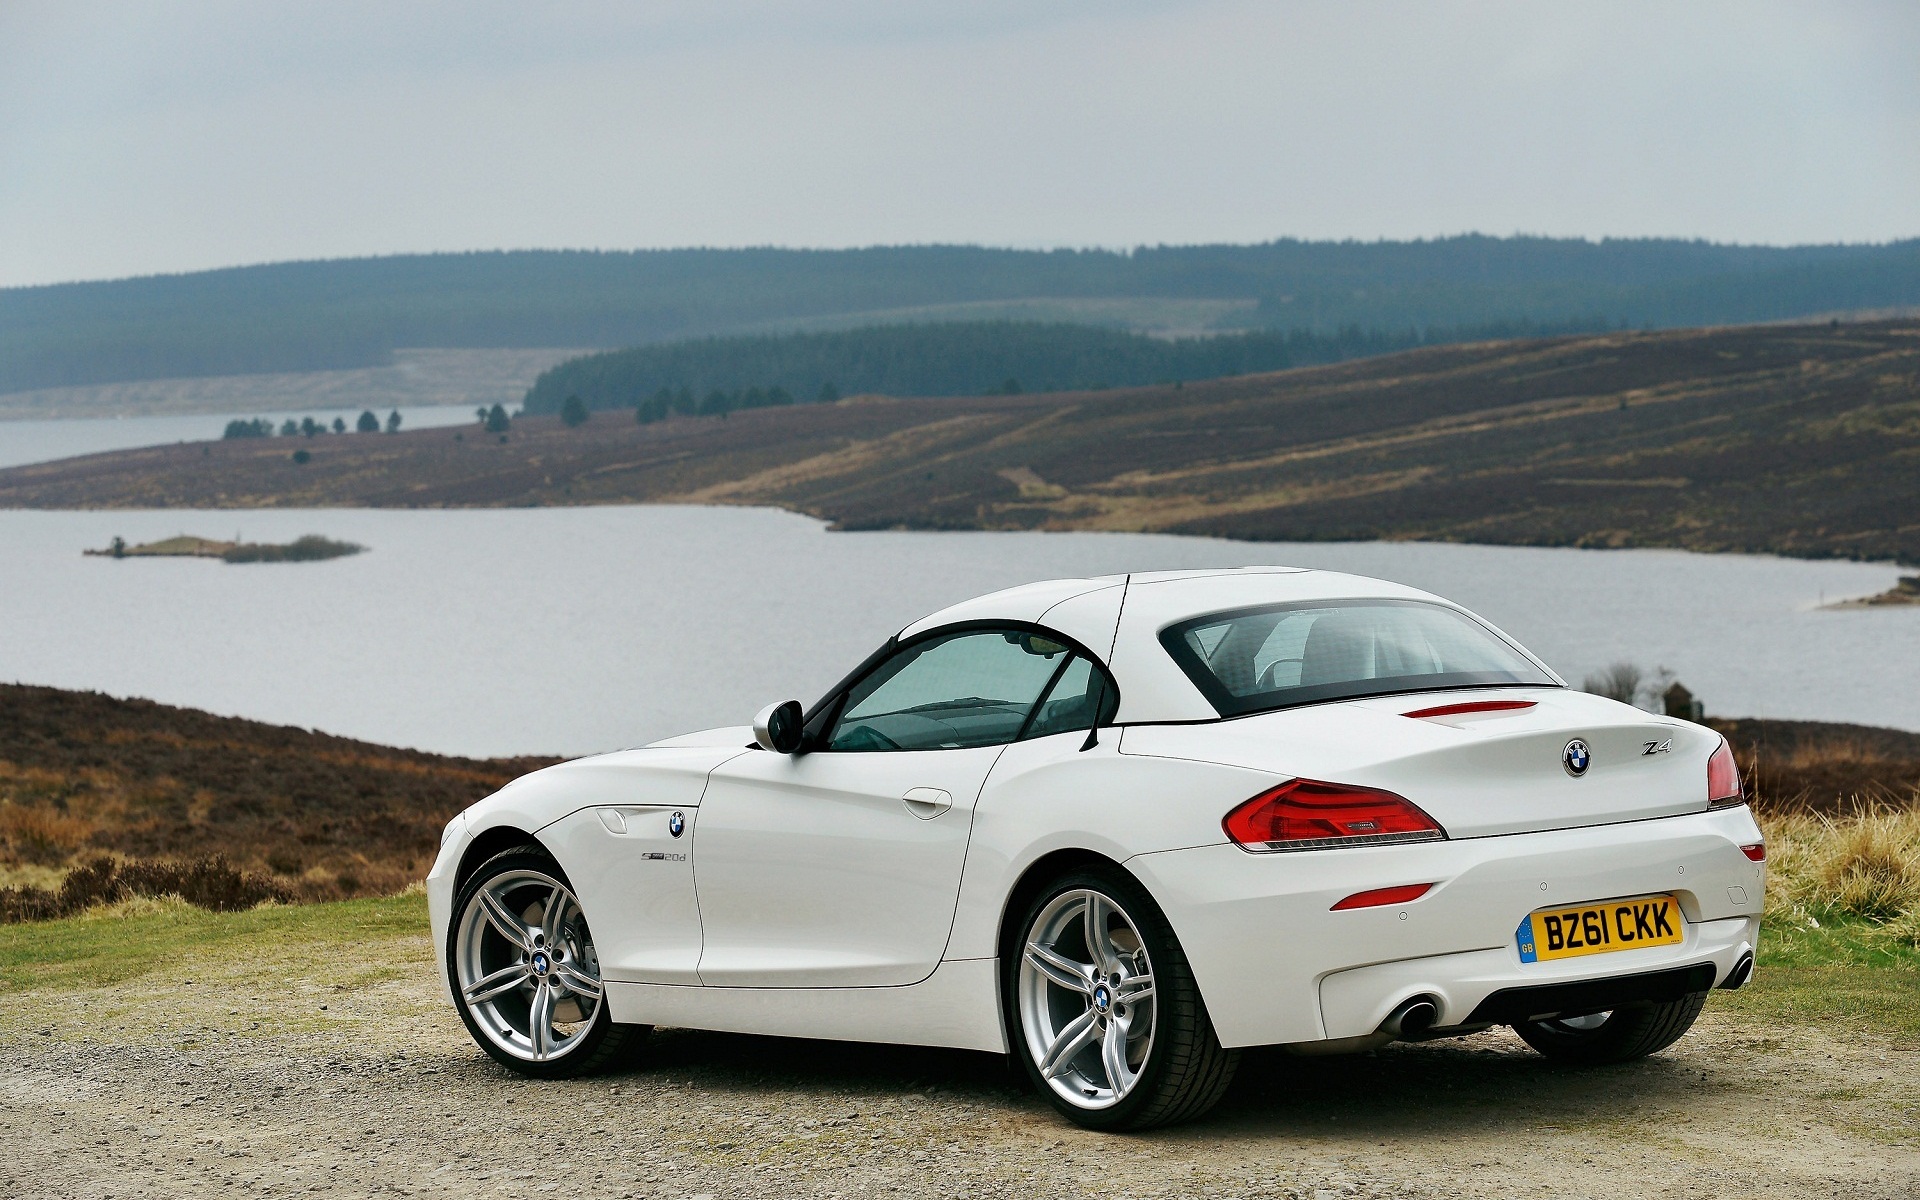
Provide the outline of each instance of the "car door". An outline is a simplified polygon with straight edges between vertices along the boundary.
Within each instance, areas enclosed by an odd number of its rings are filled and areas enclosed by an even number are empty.
[[[937,631],[902,645],[822,708],[805,752],[791,756],[758,749],[720,766],[710,777],[696,834],[695,881],[703,934],[699,979],[711,986],[834,987],[904,985],[926,978],[937,965],[947,942],[976,799],[998,756],[1025,729],[1037,703],[1073,656],[1066,644],[1025,628],[968,628]]]

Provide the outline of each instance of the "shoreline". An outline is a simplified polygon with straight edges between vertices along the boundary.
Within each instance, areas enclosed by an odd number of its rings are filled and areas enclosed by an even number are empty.
[[[1822,609],[1835,610],[1910,607],[1920,607],[1920,575],[1901,577],[1892,588],[1875,595],[1851,598],[1823,605]]]
[[[24,507],[0,504],[0,514],[167,516],[175,518],[200,515],[229,519],[238,514],[288,516],[297,514],[464,513],[633,509],[759,511],[799,518],[830,534],[974,535],[987,534],[1147,536],[1236,545],[1290,545],[1320,547],[1390,546],[1447,546],[1551,552],[1673,554],[1723,559],[1740,558],[1798,563],[1830,563],[1897,571],[1912,570],[1918,564],[1895,560],[1763,549],[1709,548],[1662,544],[1606,545],[1478,540],[1455,537],[1268,538],[1215,533],[1100,527],[1051,526],[1039,528],[941,525],[937,526],[849,527],[801,508],[775,503],[669,498],[653,500],[613,500],[573,504],[513,504],[408,506],[352,504],[228,507],[119,506]],[[1869,603],[1898,589],[1811,604],[1812,611],[1905,606],[1909,601]]]

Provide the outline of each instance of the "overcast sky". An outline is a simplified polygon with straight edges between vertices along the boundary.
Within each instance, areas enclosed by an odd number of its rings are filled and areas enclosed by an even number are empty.
[[[494,247],[831,246],[938,241],[1053,246],[1429,236],[1460,232],[1689,236],[1770,243],[1883,240],[1920,234],[1920,4],[1851,2],[1456,3],[905,0],[607,2],[0,0],[0,286],[288,259]]]

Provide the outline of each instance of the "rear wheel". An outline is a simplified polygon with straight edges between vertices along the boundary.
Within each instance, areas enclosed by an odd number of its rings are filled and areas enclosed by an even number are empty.
[[[502,853],[484,863],[458,892],[446,950],[450,981],[460,1015],[478,1045],[500,1063],[531,1077],[557,1078],[589,1073],[617,1062],[649,1032],[645,1026],[614,1025],[608,1010],[597,957],[585,915],[557,864],[538,848],[522,847]]]
[[[1040,892],[1011,925],[1004,961],[1005,1006],[1017,1056],[1034,1084],[1070,1119],[1089,1128],[1115,1130],[1142,1129],[1197,1117],[1216,1103],[1231,1081],[1239,1053],[1220,1046],[1176,936],[1151,897],[1120,869],[1095,867],[1068,873]]]
[[[1515,1024],[1515,1032],[1537,1051],[1547,1057],[1579,1065],[1599,1065],[1621,1063],[1649,1056],[1673,1044],[1690,1029],[1707,999],[1707,993],[1699,991],[1670,1002],[1636,1004],[1597,1014]]]

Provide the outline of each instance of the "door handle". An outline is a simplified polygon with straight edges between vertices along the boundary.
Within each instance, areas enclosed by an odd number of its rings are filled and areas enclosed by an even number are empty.
[[[947,811],[952,806],[952,796],[942,789],[919,787],[910,790],[904,794],[903,800],[908,810],[921,820],[930,820]]]

